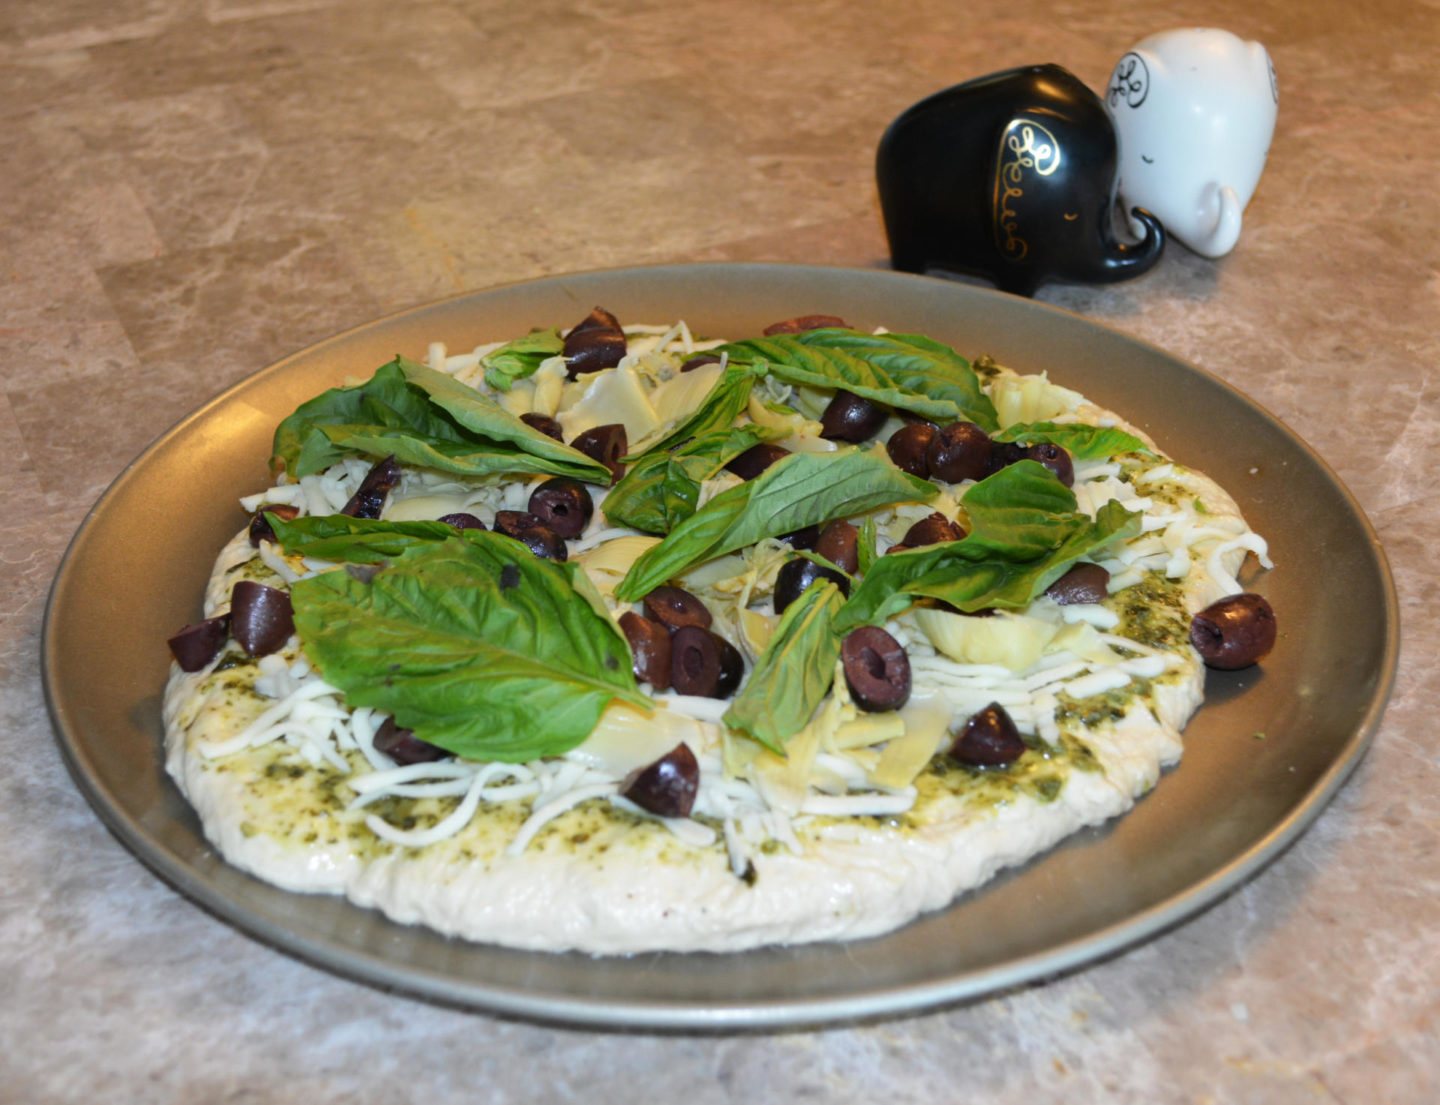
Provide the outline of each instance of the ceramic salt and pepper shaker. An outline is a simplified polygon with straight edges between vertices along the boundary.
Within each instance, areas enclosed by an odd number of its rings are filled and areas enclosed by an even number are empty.
[[[1273,65],[1264,46],[1219,29],[1186,28],[1149,35],[1119,60],[1111,77],[1105,102],[1120,140],[1119,191],[1123,204],[1140,206],[1157,215],[1170,235],[1204,257],[1217,258],[1233,249],[1240,234],[1243,210],[1253,195],[1266,160],[1277,118],[1278,92]]]
[[[1004,71],[948,88],[909,107],[887,129],[877,149],[877,185],[895,269],[920,273],[931,267],[989,279],[1003,290],[1030,296],[1047,279],[1102,283],[1140,275],[1154,264],[1163,249],[1164,233],[1158,221],[1142,210],[1132,212],[1140,242],[1128,245],[1116,236],[1114,213],[1118,140],[1102,99],[1069,72],[1058,65],[1039,65]]]

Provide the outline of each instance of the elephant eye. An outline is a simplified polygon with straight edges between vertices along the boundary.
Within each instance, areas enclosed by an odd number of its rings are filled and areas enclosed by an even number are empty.
[[[1155,164],[1155,159],[1148,157],[1144,155],[1141,155],[1141,159],[1144,163],[1149,164]]]
[[[1072,222],[1078,219],[1079,215],[1078,213],[1064,213],[1063,218],[1068,222]]]

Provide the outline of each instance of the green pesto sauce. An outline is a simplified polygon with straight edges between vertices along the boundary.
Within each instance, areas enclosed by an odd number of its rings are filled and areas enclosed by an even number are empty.
[[[1140,582],[1113,595],[1108,604],[1120,616],[1120,623],[1113,632],[1142,644],[1162,648],[1181,647],[1189,637],[1190,617],[1184,606],[1183,589],[1179,581],[1170,580],[1157,572],[1149,572]]]

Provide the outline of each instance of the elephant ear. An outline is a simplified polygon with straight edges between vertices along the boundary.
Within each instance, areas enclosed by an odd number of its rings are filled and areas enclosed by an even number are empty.
[[[1044,230],[1039,218],[1027,218],[1027,214],[1034,214],[1035,190],[1040,178],[1054,174],[1061,165],[1060,147],[1052,132],[1038,120],[1015,116],[1001,131],[994,151],[992,205],[992,229],[998,255],[1008,263],[1018,264],[1026,260],[1030,251],[1030,235]]]
[[[1106,95],[1106,103],[1113,112],[1123,107],[1139,108],[1148,97],[1150,88],[1150,70],[1145,58],[1139,51],[1130,51],[1121,58],[1111,75]]]

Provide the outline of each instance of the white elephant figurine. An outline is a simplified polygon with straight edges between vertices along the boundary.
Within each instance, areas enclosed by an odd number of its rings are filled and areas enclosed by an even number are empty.
[[[1157,216],[1169,234],[1203,257],[1218,258],[1233,249],[1241,231],[1242,213],[1254,192],[1266,160],[1276,124],[1278,92],[1273,65],[1264,46],[1219,29],[1186,28],[1149,35],[1121,58],[1112,74],[1105,99],[1119,139],[1119,191],[1125,211],[1139,206]],[[1132,225],[1138,237],[1145,227]]]

